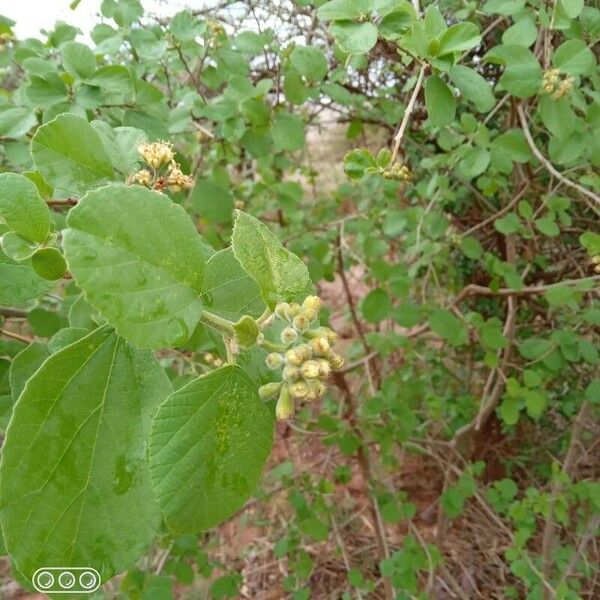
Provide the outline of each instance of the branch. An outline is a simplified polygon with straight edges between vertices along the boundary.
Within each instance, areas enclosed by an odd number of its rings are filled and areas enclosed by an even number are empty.
[[[528,127],[526,116],[522,105],[518,105],[517,110],[522,128],[526,139],[533,153],[536,157],[550,173],[565,185],[574,189],[583,195],[591,199],[595,202],[600,205],[600,196],[578,184],[572,181],[563,175],[552,165],[548,159],[543,156],[535,144]]]
[[[416,83],[410,98],[397,133],[394,139],[394,142],[390,164],[394,163],[397,157],[401,142],[414,107],[416,100],[421,88],[425,71],[425,66],[421,66]]]

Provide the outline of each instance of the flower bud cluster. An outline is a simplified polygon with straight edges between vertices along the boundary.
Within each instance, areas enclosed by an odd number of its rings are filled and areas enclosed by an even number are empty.
[[[593,265],[595,265],[594,268],[595,272],[600,273],[600,254],[592,256],[591,260]]]
[[[394,163],[385,169],[382,174],[384,178],[399,181],[409,182],[412,178],[412,173],[408,166],[398,163]]]
[[[567,95],[571,91],[574,79],[572,76],[565,76],[561,78],[561,75],[559,69],[549,69],[544,72],[542,87],[543,91],[551,95],[553,99],[557,100]]]
[[[160,141],[158,142],[140,144],[137,148],[138,152],[144,161],[151,167],[152,171],[143,169],[131,174],[127,182],[154,189],[159,190],[166,188],[173,192],[190,189],[193,185],[192,177],[183,173],[179,164],[174,159],[173,145],[169,142]]]
[[[284,420],[291,418],[295,411],[295,401],[313,401],[324,396],[326,389],[325,382],[333,370],[342,369],[344,362],[343,358],[331,349],[338,336],[329,328],[318,326],[315,322],[322,304],[321,300],[315,296],[308,296],[302,304],[280,302],[275,308],[275,316],[285,322],[286,326],[281,333],[281,340],[286,348],[283,352],[270,352],[265,361],[268,367],[274,370],[282,369],[282,381],[269,383],[261,387],[259,391],[262,398],[266,399],[278,396],[276,411],[277,419]]]

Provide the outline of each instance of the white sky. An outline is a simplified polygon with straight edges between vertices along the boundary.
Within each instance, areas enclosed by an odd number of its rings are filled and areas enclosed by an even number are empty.
[[[14,28],[17,38],[38,37],[40,29],[51,29],[56,21],[64,21],[81,29],[84,34],[88,34],[99,19],[96,15],[100,12],[101,0],[82,0],[74,11],[69,8],[70,0],[0,0],[0,13],[17,22]],[[174,14],[186,7],[199,9],[213,4],[215,0],[141,0],[146,12],[151,12],[163,16]]]

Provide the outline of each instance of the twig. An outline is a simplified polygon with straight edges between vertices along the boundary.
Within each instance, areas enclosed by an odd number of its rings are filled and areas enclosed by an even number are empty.
[[[23,318],[27,317],[28,312],[23,310],[9,307],[0,306],[0,315],[8,318],[15,317],[19,318]]]
[[[531,150],[536,157],[552,175],[562,182],[563,184],[576,190],[583,195],[591,199],[595,202],[600,205],[600,196],[567,178],[554,167],[547,158],[545,158],[535,144],[528,127],[527,119],[522,105],[518,104],[517,107],[519,118],[526,140]]]
[[[394,142],[391,160],[391,164],[395,163],[400,146],[404,134],[407,126],[417,98],[421,88],[425,71],[425,66],[421,66],[419,72],[416,83],[408,103],[398,130],[394,138]]]
[[[34,341],[32,338],[10,331],[4,329],[0,329],[0,334],[13,339],[29,344],[33,342]]]

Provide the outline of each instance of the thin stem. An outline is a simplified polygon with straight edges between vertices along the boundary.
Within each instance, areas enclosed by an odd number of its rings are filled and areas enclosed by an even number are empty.
[[[207,310],[203,310],[201,317],[201,322],[229,337],[234,337],[235,331],[233,327],[234,323]]]

